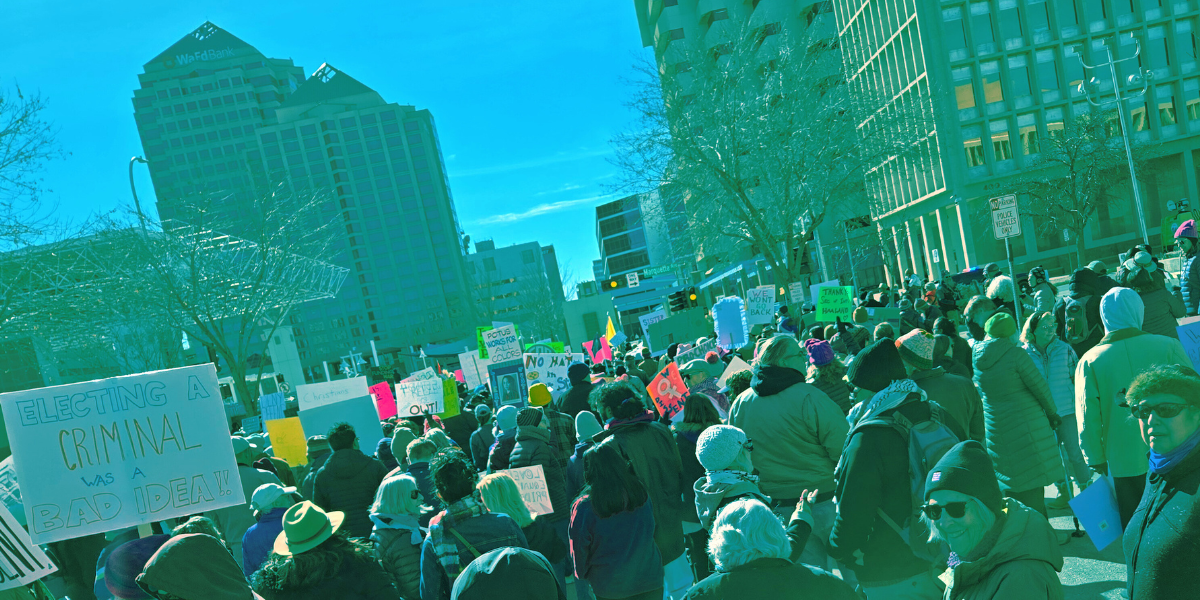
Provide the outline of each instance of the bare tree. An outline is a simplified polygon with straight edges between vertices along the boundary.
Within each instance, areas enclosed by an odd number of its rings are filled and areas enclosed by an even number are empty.
[[[547,339],[565,341],[565,334],[562,307],[551,290],[551,285],[543,269],[527,265],[520,280],[518,295],[522,306],[522,311],[529,315],[526,321],[528,339],[538,340]]]
[[[45,182],[41,175],[46,163],[66,155],[56,140],[56,129],[42,117],[48,102],[39,94],[23,92],[18,86],[13,93],[0,87],[0,252],[18,247],[40,232],[49,217],[47,212],[39,209],[37,202],[45,188]]]

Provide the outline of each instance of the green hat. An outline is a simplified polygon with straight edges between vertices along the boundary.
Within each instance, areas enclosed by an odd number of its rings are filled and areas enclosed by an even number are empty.
[[[289,556],[305,552],[318,546],[339,530],[344,520],[344,512],[336,511],[327,513],[311,502],[306,500],[292,506],[285,513],[283,519],[283,531],[277,536],[273,549],[275,553],[281,556]]]
[[[1015,335],[1017,330],[1016,323],[1012,316],[1007,313],[1002,312],[994,315],[986,321],[984,328],[986,333],[993,338],[1007,338]]]

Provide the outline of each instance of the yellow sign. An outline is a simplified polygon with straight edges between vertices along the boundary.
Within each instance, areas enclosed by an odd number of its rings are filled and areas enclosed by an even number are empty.
[[[275,457],[284,460],[292,467],[307,464],[307,444],[305,434],[299,417],[291,417],[289,418],[267,421],[265,425],[270,439]]]

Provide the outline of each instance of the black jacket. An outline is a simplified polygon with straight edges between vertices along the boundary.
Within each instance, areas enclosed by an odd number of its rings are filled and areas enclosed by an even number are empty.
[[[570,517],[570,500],[567,495],[565,477],[557,457],[557,452],[549,442],[550,434],[549,430],[534,426],[519,426],[515,445],[511,454],[508,468],[512,469],[540,465],[547,484],[548,493],[554,512],[546,517],[551,521],[559,521]]]
[[[699,523],[699,517],[694,509],[696,498],[696,494],[693,484],[698,480],[705,477],[705,468],[700,464],[696,454],[696,442],[705,427],[696,423],[676,423],[672,428],[674,437],[678,448],[682,466],[682,481],[686,484],[683,496],[684,500],[683,520],[692,523]]]
[[[523,527],[522,531],[526,537],[529,549],[541,553],[551,564],[556,564],[566,558],[568,550],[566,544],[557,534],[553,526],[548,519],[548,515],[538,515],[530,525]]]
[[[313,502],[327,511],[341,511],[345,513],[344,529],[351,537],[368,538],[374,526],[369,519],[369,510],[379,486],[387,474],[386,468],[378,461],[365,455],[359,450],[351,448],[334,452],[317,474],[313,491]]]
[[[1082,357],[1089,350],[1100,342],[1104,335],[1105,331],[1100,314],[1100,301],[1103,295],[1111,286],[1101,280],[1099,275],[1087,268],[1075,270],[1071,278],[1069,299],[1077,300],[1090,296],[1085,305],[1085,311],[1088,323],[1092,333],[1081,343],[1071,345],[1078,356]],[[1054,314],[1059,327],[1058,336],[1065,341],[1066,326],[1065,311],[1068,299],[1059,297],[1054,307]]]
[[[489,454],[487,468],[488,472],[492,473],[509,468],[510,456],[516,443],[516,439],[513,435],[512,437],[499,437],[495,438]]]
[[[583,456],[586,451],[594,445],[590,439],[579,443],[575,447],[574,453],[569,459],[565,475],[567,486],[567,496],[574,501],[582,490],[584,486]]]
[[[566,593],[554,576],[551,565],[541,556],[524,548],[504,547],[485,553],[468,565],[456,580],[453,589],[453,597],[457,600],[566,600]]]
[[[580,412],[591,409],[589,402],[589,396],[594,386],[590,381],[585,380],[577,382],[572,382],[571,386],[567,391],[559,400],[559,412],[565,413],[573,418]]]
[[[1200,531],[1200,449],[1197,449],[1164,476],[1149,472],[1146,490],[1137,509],[1125,530],[1123,545],[1127,566],[1128,596],[1129,600],[1167,600],[1195,597],[1200,580],[1200,574],[1195,567],[1200,561],[1200,545],[1197,541],[1195,532]]]
[[[254,590],[266,600],[327,600],[334,598],[341,600],[401,600],[393,584],[391,579],[378,563],[373,560],[351,559],[343,559],[338,573],[333,577],[317,582],[307,582],[302,585],[281,584],[278,589],[264,577],[264,571],[256,572],[252,579]],[[277,563],[270,560],[264,569]]]
[[[494,443],[495,439],[492,429],[492,421],[490,420],[470,435],[469,448],[474,465],[479,472],[486,472],[490,447]]]
[[[313,500],[313,489],[317,474],[332,454],[331,452],[326,452],[310,459],[308,464],[303,466],[304,470],[300,485],[300,492],[305,499]]]

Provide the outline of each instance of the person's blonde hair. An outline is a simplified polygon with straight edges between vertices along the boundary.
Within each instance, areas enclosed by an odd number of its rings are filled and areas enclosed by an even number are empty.
[[[424,434],[424,438],[433,442],[437,450],[448,448],[455,445],[443,430],[434,427]]]
[[[791,545],[783,525],[775,514],[767,506],[757,499],[739,499],[722,508],[715,519],[708,545],[708,552],[718,570],[726,572],[755,560],[766,558],[788,558],[791,552]]]
[[[371,514],[419,515],[421,506],[421,497],[416,479],[409,475],[399,475],[385,478],[378,488],[370,510]]]
[[[514,479],[506,473],[493,473],[484,477],[478,482],[477,486],[484,504],[490,512],[505,514],[514,520],[518,526],[523,528],[532,523],[534,518],[521,497],[519,489]]]
[[[775,366],[792,368],[805,372],[803,353],[797,341],[789,336],[777,335],[767,340],[759,349],[753,366]]]
[[[1053,316],[1049,313],[1044,311],[1035,312],[1028,317],[1023,326],[1020,337],[1020,341],[1029,344],[1035,344],[1035,331],[1040,325],[1040,321],[1044,318]]]
[[[437,453],[438,449],[434,441],[424,437],[413,440],[408,445],[406,453],[409,463],[425,460],[429,460]]]

